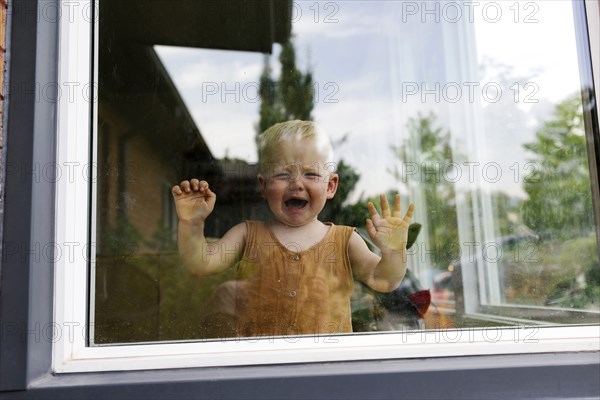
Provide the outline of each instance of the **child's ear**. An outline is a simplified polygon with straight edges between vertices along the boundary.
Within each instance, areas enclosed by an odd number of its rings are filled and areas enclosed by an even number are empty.
[[[258,181],[260,190],[261,197],[265,198],[266,184],[266,180],[260,172],[257,176]]]
[[[327,199],[332,199],[334,196],[337,190],[339,182],[339,178],[338,174],[334,173],[333,173],[329,175],[329,177],[327,189]]]

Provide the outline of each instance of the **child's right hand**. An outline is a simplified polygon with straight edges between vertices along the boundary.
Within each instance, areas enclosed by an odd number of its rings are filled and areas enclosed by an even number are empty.
[[[185,180],[178,185],[172,186],[172,193],[175,203],[177,215],[180,221],[184,221],[195,222],[204,221],[213,210],[216,200],[216,195],[209,188],[209,184],[205,181],[194,178],[189,181]]]

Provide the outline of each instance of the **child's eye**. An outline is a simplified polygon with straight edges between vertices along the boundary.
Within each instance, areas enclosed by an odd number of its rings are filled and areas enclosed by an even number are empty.
[[[274,178],[279,179],[285,179],[289,178],[290,174],[288,173],[276,173],[274,176]]]
[[[319,173],[313,172],[309,172],[304,175],[310,178],[319,178],[321,175]]]

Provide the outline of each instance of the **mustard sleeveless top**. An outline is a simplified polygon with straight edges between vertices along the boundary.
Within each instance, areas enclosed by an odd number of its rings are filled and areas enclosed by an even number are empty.
[[[273,235],[267,223],[256,221],[247,221],[247,241],[242,259],[238,266],[237,275],[238,289],[236,293],[236,335],[241,336],[270,336],[312,334],[330,334],[352,332],[350,300],[354,285],[352,272],[348,254],[348,242],[353,231],[352,227],[329,224],[330,228],[323,239],[305,251],[294,251],[287,248],[294,247],[293,243],[283,244]]]

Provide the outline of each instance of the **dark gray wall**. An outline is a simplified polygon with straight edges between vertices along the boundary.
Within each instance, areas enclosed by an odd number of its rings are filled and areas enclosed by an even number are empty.
[[[27,358],[37,346],[26,337],[26,328],[31,321],[30,306],[35,307],[31,302],[29,282],[36,267],[29,262],[28,252],[34,241],[31,232],[33,208],[33,183],[36,179],[32,172],[34,152],[34,121],[36,117],[35,109],[39,107],[53,108],[52,105],[36,102],[36,43],[37,19],[35,15],[36,3],[29,1],[11,3],[12,9],[8,14],[11,21],[10,41],[7,46],[8,52],[10,81],[6,91],[7,123],[5,127],[6,136],[5,183],[2,258],[2,266],[0,278],[0,314],[1,321],[0,354],[0,389],[12,389],[24,387],[27,381]],[[45,60],[50,71],[56,68],[56,55]],[[55,46],[56,41],[49,41],[48,46]],[[46,121],[51,124],[54,119],[50,117]],[[50,193],[46,193],[46,200],[50,200]]]

